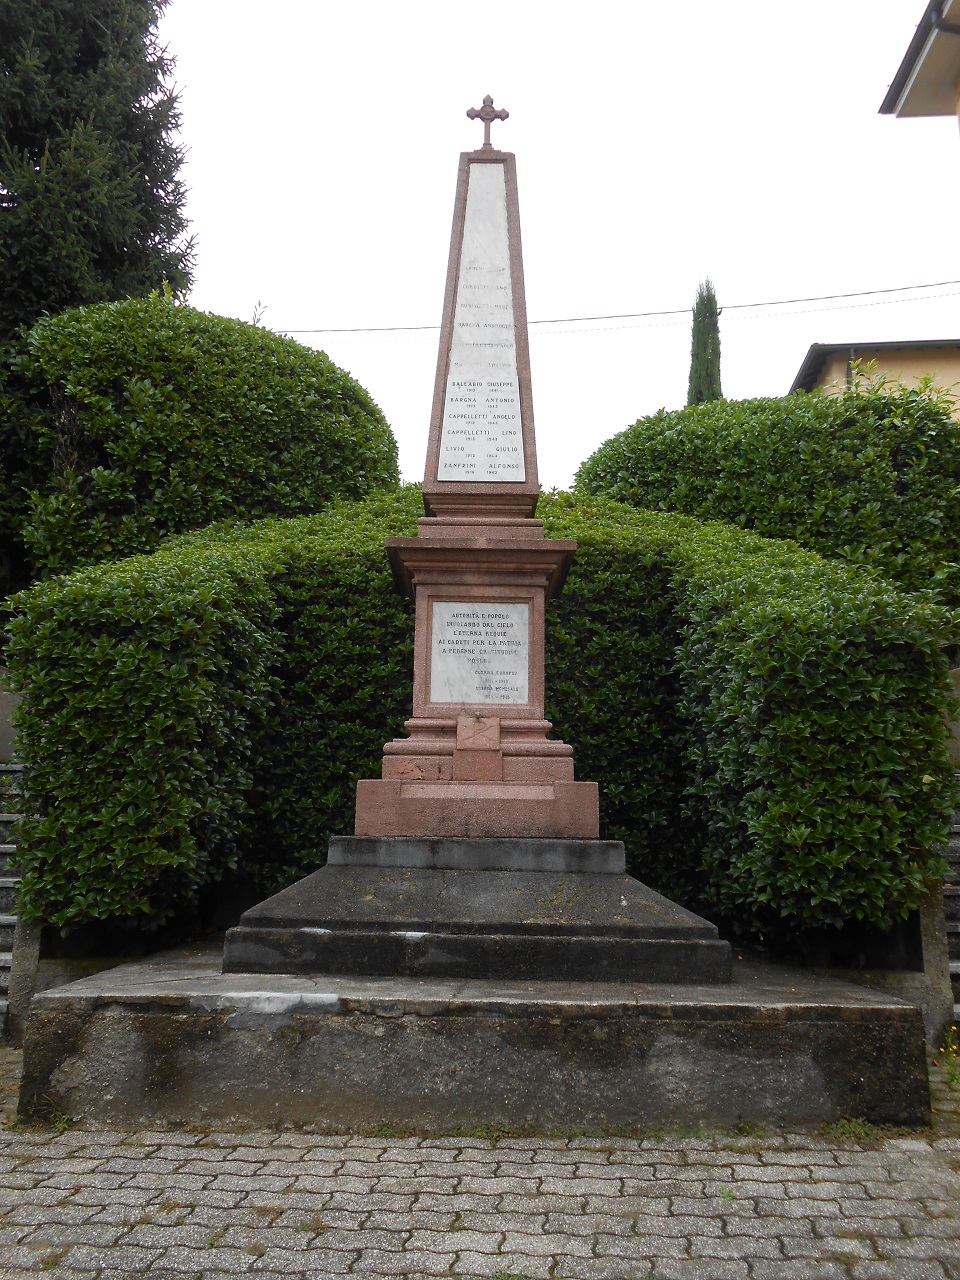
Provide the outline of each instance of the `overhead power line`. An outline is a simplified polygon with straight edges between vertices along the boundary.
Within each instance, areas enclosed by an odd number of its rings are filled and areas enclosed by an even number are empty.
[[[803,303],[840,300],[914,291],[937,288],[960,284],[960,280],[949,280],[933,283],[824,295],[725,305],[720,312],[795,305]],[[693,313],[691,307],[675,309],[648,311],[639,313],[623,313],[603,315],[568,317],[528,321],[529,325],[546,325],[675,316]],[[276,331],[287,334],[336,334],[439,331],[440,325],[398,326],[296,329],[282,328]]]

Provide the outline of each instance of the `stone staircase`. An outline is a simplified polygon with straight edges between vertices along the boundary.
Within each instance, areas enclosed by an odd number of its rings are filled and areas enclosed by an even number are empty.
[[[16,923],[15,900],[20,878],[16,868],[16,837],[12,828],[20,814],[20,779],[23,765],[0,765],[0,1040],[5,1032],[14,937]]]
[[[949,842],[942,852],[950,867],[950,873],[944,878],[944,910],[951,983],[954,999],[954,1020],[960,1019],[960,810],[955,810],[953,817]]]

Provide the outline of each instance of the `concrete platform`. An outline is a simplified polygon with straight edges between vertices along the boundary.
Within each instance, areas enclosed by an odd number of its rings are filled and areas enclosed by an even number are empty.
[[[26,1036],[21,1115],[58,1111],[84,1122],[111,1126],[296,1124],[340,1131],[386,1126],[419,1132],[453,1133],[489,1124],[545,1133],[624,1133],[668,1123],[775,1123],[803,1125],[856,1116],[875,1123],[919,1125],[929,1121],[929,1100],[922,1020],[917,1009],[892,997],[801,971],[737,961],[730,985],[684,985],[221,974],[219,948],[182,950],[104,972],[35,997]]]
[[[713,924],[678,905],[626,874],[623,842],[598,840],[393,838],[334,837],[330,840],[327,865],[245,912],[238,926],[226,933],[224,972],[429,977],[468,979],[722,983],[730,980],[731,950]]]

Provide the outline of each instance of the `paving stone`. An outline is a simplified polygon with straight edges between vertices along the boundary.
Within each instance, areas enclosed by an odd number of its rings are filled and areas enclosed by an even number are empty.
[[[184,1280],[185,1272],[163,1268],[154,1267],[149,1270],[148,1274],[151,1280]],[[128,1273],[110,1268],[96,1272],[97,1280],[125,1280]],[[200,1273],[196,1273],[190,1280],[199,1280]],[[204,1273],[210,1276],[217,1274],[219,1280],[223,1273]],[[79,1274],[74,1272],[70,1275]]]
[[[336,1191],[332,1191],[324,1202],[326,1207],[350,1210],[377,1209],[402,1211],[411,1207],[416,1199],[419,1207],[427,1208],[434,1206],[419,1201],[426,1201],[427,1197],[416,1197],[411,1194],[404,1195],[388,1194],[380,1192],[361,1195]],[[438,1207],[447,1208],[447,1200],[452,1202],[453,1197],[436,1197],[444,1202]],[[484,1198],[474,1197],[482,1202]],[[297,1197],[290,1197],[292,1202]],[[455,1212],[457,1206],[452,1206]],[[307,1197],[302,1198],[307,1201]]]
[[[432,1254],[419,1251],[412,1251],[401,1253],[380,1251],[371,1249],[362,1251],[350,1274],[373,1273],[393,1277],[406,1273],[422,1273],[427,1276],[445,1275],[450,1272],[457,1256],[455,1252],[448,1252]],[[489,1263],[489,1254],[485,1259]]]
[[[0,1220],[5,1224],[17,1226],[30,1227],[40,1224],[68,1224],[92,1221],[101,1210],[97,1207],[67,1203],[60,1205],[47,1205],[23,1204],[12,1207]]]
[[[278,1272],[286,1279],[301,1274],[305,1277],[344,1277],[349,1273],[358,1256],[357,1251],[339,1253],[318,1247],[299,1262],[287,1258],[287,1267]],[[263,1259],[256,1261],[252,1264],[251,1274],[262,1274],[267,1265],[280,1261],[268,1253]],[[297,1270],[302,1267],[302,1271]]]
[[[556,1261],[556,1268],[552,1275],[558,1280],[645,1280],[653,1275],[653,1264],[645,1259],[638,1259],[629,1263],[629,1271],[625,1271],[624,1259],[588,1259],[558,1255]]]
[[[878,1256],[878,1251],[869,1238],[846,1236],[819,1236],[812,1240],[808,1237],[792,1237],[785,1234],[780,1239],[783,1250],[787,1257],[801,1258],[818,1257],[822,1258],[841,1257],[851,1260],[861,1258],[870,1259]],[[885,1252],[888,1242],[884,1241],[883,1247]]]
[[[162,1266],[171,1270],[196,1274],[201,1271],[225,1272],[229,1274],[241,1274],[249,1270],[252,1262],[252,1256],[236,1248],[227,1249],[220,1246],[210,1246],[205,1248],[176,1247],[168,1249],[162,1256]]]
[[[182,1174],[175,1172],[158,1170],[139,1173],[123,1184],[122,1191],[127,1192],[150,1191],[174,1189],[182,1191],[196,1191],[213,1186],[213,1174],[209,1173],[203,1176],[192,1174]],[[103,1190],[107,1190],[100,1181],[90,1180],[86,1185]]]
[[[530,1177],[509,1177],[501,1178],[493,1173],[484,1177],[466,1177],[451,1180],[451,1190],[456,1189],[461,1193],[494,1194],[522,1194],[529,1191],[535,1193],[540,1191],[549,1192],[557,1189],[549,1184],[557,1180],[550,1178],[543,1178],[532,1173]],[[570,1179],[562,1179],[565,1190],[569,1188]],[[578,1178],[577,1182],[578,1188],[582,1182]],[[443,1190],[438,1185],[436,1190]]]
[[[499,1254],[492,1257],[487,1254],[475,1254],[464,1252],[458,1255],[453,1271],[457,1275],[464,1275],[472,1273],[488,1277],[497,1272],[523,1276],[525,1280],[549,1280],[554,1266],[554,1258],[531,1255],[509,1255]],[[361,1272],[361,1263],[354,1268],[353,1275]],[[435,1271],[424,1273],[430,1275],[445,1274],[442,1272]]]
[[[759,1181],[734,1180],[726,1182],[704,1182],[703,1187],[704,1195],[710,1197],[730,1197],[738,1200],[749,1199],[755,1197],[774,1198],[785,1194],[784,1188],[775,1181]]]
[[[34,1229],[33,1225],[24,1224],[16,1226],[10,1225],[0,1227],[0,1250],[7,1247],[14,1246],[22,1242]]]
[[[511,1152],[508,1159],[501,1160],[496,1166],[495,1177],[511,1177],[529,1179],[551,1176],[556,1171],[556,1166],[549,1163],[542,1165],[537,1161],[524,1161],[514,1158],[522,1153]],[[575,1168],[575,1176],[578,1176],[581,1170],[593,1171],[602,1169],[607,1166],[582,1165],[578,1162]],[[474,1176],[485,1176],[489,1168],[478,1162],[469,1162],[475,1166]],[[468,1175],[467,1161],[456,1161],[454,1167],[461,1176]],[[572,1166],[568,1163],[562,1167],[568,1172]]]
[[[636,1237],[597,1236],[597,1253],[602,1256],[626,1258],[686,1258],[690,1256],[688,1238],[674,1238],[638,1229]]]
[[[957,1262],[960,1257],[960,1231],[955,1238],[946,1240],[931,1238],[896,1240],[884,1240],[879,1251],[885,1260],[903,1259],[923,1259],[952,1262]]]
[[[392,1150],[404,1150],[420,1147],[422,1139],[416,1136],[409,1136],[405,1138],[396,1138],[386,1141],[382,1138],[377,1138],[361,1135],[352,1135],[347,1140],[346,1145],[351,1148],[374,1148],[382,1151],[388,1148]],[[484,1145],[490,1145],[480,1140],[476,1140]]]
[[[441,1252],[450,1248],[476,1254],[495,1254],[499,1252],[506,1234],[502,1230],[489,1232],[465,1230],[453,1232],[445,1231],[439,1232],[415,1229],[406,1242],[406,1250],[426,1250],[432,1252]]]
[[[850,1236],[854,1238],[866,1237],[903,1238],[906,1234],[897,1218],[858,1216],[845,1214],[839,1220],[835,1217],[822,1219],[814,1217],[813,1222],[817,1236],[844,1237]],[[956,1225],[943,1234],[959,1235]],[[915,1228],[930,1220],[925,1219],[913,1220]],[[861,1203],[856,1202],[852,1208]],[[917,1230],[912,1234],[920,1234]]]
[[[638,1234],[642,1231],[654,1231],[665,1236],[677,1236],[714,1238],[724,1235],[723,1218],[701,1216],[707,1207],[701,1206],[699,1214],[694,1216],[676,1212],[657,1218],[654,1224],[648,1220],[636,1219]]]
[[[869,1260],[853,1265],[849,1273],[854,1280],[942,1280],[949,1274],[939,1262],[907,1261],[890,1262]]]
[[[645,1197],[633,1195],[617,1197],[587,1197],[583,1211],[591,1213],[624,1215],[648,1222],[670,1213],[671,1197]],[[578,1204],[567,1199],[565,1204],[560,1204],[559,1211],[564,1212],[576,1211]]]
[[[420,1229],[434,1231],[447,1231],[453,1229],[466,1229],[475,1225],[466,1221],[467,1215],[459,1214],[454,1211],[445,1212],[417,1209],[413,1209],[399,1215],[394,1212],[378,1210],[363,1215],[363,1225],[365,1229],[391,1229],[400,1221],[407,1230]],[[322,1218],[332,1226],[341,1225],[348,1226],[346,1222],[338,1223],[336,1211],[323,1210]]]
[[[593,1237],[560,1237],[556,1235],[543,1235],[513,1231],[506,1231],[501,1251],[510,1254],[518,1254],[540,1256],[551,1256],[562,1243],[563,1252],[570,1255],[586,1257],[593,1253]],[[597,1249],[599,1253],[606,1253],[598,1238]]]
[[[161,1255],[162,1251],[155,1248],[138,1248],[121,1244],[109,1249],[109,1260],[105,1255],[106,1251],[92,1246],[78,1245],[72,1248],[69,1258],[69,1265],[79,1270],[100,1268],[109,1263],[113,1267],[134,1274],[147,1270]]]
[[[549,1213],[546,1218],[541,1230],[547,1235],[564,1234],[573,1236],[592,1235],[597,1233],[627,1235],[632,1234],[632,1218],[609,1214],[583,1213],[579,1214],[559,1213]]]
[[[650,1277],[659,1280],[742,1280],[750,1274],[749,1264],[743,1261],[718,1259],[678,1261],[667,1257],[657,1257],[652,1259]]]
[[[806,1218],[829,1216],[841,1216],[841,1207],[839,1203],[826,1200],[765,1197],[754,1197],[753,1203],[759,1216],[778,1216]],[[858,1210],[871,1202],[857,1200],[856,1205]]]
[[[695,1238],[690,1240],[690,1256],[695,1257],[706,1257],[723,1259],[744,1258],[778,1258],[782,1256],[781,1243],[780,1238],[768,1238],[756,1236],[738,1236],[721,1238]]]
[[[307,1159],[298,1165],[296,1171],[298,1175],[333,1176],[340,1178],[357,1177],[371,1184],[378,1178],[386,1176],[409,1177],[411,1173],[411,1165],[382,1159],[365,1162],[351,1159],[328,1161],[325,1167],[322,1161]],[[459,1167],[454,1175],[451,1171],[452,1162],[437,1167],[443,1171],[434,1176],[443,1177],[460,1176]],[[415,1168],[419,1172],[424,1172],[424,1165],[420,1165]]]
[[[816,1260],[781,1260],[776,1261],[766,1260],[756,1260],[752,1262],[750,1274],[753,1280],[849,1280],[850,1273],[844,1263]]]
[[[197,1175],[203,1178],[205,1183],[210,1181],[212,1176],[232,1175],[246,1178],[253,1172],[262,1173],[268,1176],[277,1176],[277,1165],[271,1170],[267,1170],[263,1161],[253,1166],[248,1162],[225,1159],[212,1166],[199,1161],[189,1160],[178,1166],[177,1172],[180,1176]],[[280,1177],[289,1178],[285,1166],[280,1166],[281,1170]]]
[[[494,1206],[507,1212],[575,1212],[586,1203],[589,1210],[594,1208],[587,1202],[591,1199],[569,1186],[570,1195],[548,1194],[534,1194],[530,1196],[520,1196],[508,1194],[497,1197],[472,1197],[475,1203],[467,1206],[472,1209],[488,1210]],[[617,1203],[617,1197],[595,1197],[596,1211],[601,1212],[609,1211],[611,1203]],[[459,1202],[470,1197],[459,1196],[455,1198]],[[423,1204],[423,1198],[418,1198],[418,1204]]]
[[[811,1151],[807,1150],[768,1150],[765,1143],[765,1149],[759,1153],[760,1164],[772,1166],[802,1167],[829,1166],[836,1165],[838,1161],[838,1154],[830,1150]]]
[[[410,1235],[410,1231],[403,1225],[398,1222],[392,1230],[381,1228],[366,1229],[332,1228],[313,1238],[325,1248],[339,1251],[369,1249],[399,1253],[404,1247]],[[303,1234],[303,1244],[310,1244],[311,1238]],[[450,1248],[449,1243],[442,1247]]]
[[[812,1222],[802,1218],[789,1218],[761,1217],[752,1213],[741,1217],[724,1216],[723,1222],[724,1232],[727,1236],[762,1237],[790,1236],[795,1237],[805,1235],[811,1239],[815,1238]]]

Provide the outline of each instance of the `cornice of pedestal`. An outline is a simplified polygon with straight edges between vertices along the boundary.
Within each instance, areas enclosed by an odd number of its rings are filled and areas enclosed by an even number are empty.
[[[396,583],[405,593],[413,597],[417,586],[431,584],[490,586],[524,585],[545,589],[547,600],[560,591],[573,560],[577,543],[573,540],[549,540],[544,538],[475,536],[461,538],[427,539],[420,537],[386,539],[386,549]]]

